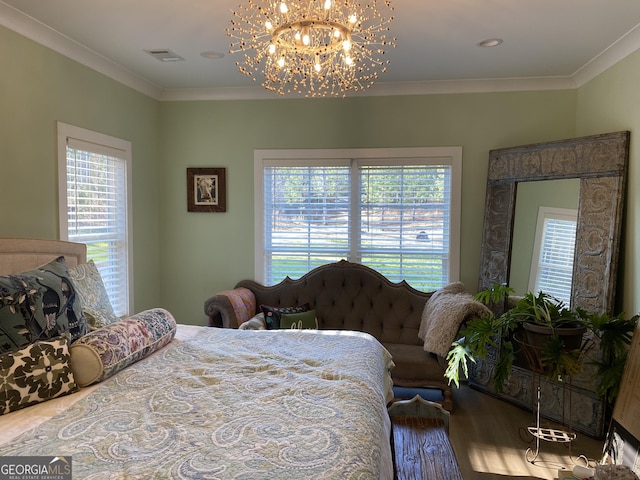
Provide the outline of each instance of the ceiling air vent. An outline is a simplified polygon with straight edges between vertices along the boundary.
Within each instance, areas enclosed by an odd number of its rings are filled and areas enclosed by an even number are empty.
[[[149,54],[158,60],[163,62],[167,62],[184,61],[184,58],[172,51],[168,49],[154,49],[152,50],[145,50],[145,52]]]

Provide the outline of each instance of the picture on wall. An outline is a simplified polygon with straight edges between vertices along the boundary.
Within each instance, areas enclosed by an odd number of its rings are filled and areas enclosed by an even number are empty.
[[[188,211],[193,212],[226,212],[226,173],[225,168],[187,168],[187,189]]]

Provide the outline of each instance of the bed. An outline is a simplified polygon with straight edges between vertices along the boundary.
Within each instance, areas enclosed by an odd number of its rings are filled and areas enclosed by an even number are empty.
[[[113,375],[76,392],[0,415],[0,456],[71,456],[74,478],[93,479],[177,478],[210,479],[393,479],[393,464],[390,443],[390,423],[386,407],[392,396],[390,370],[393,365],[390,355],[373,337],[363,333],[344,331],[251,331],[192,326],[178,323],[174,337],[164,346],[123,368]],[[41,265],[63,254],[69,266],[85,263],[85,247],[70,242],[0,239],[0,275],[14,274]]]

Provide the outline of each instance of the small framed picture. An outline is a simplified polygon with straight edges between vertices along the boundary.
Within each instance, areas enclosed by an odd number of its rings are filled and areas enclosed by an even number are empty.
[[[226,175],[225,168],[187,168],[187,189],[188,211],[193,212],[226,212]]]

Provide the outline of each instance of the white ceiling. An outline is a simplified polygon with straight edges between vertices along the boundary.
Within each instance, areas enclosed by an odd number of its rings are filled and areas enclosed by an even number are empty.
[[[390,33],[397,38],[397,48],[388,51],[389,67],[368,94],[383,94],[569,88],[579,86],[640,47],[640,0],[391,0],[395,11]],[[198,98],[272,98],[275,94],[268,92],[240,73],[235,65],[236,55],[228,53],[230,40],[224,32],[230,21],[231,10],[244,0],[0,0],[0,24],[31,38],[153,97],[166,100]],[[144,50],[169,48],[186,60],[179,62],[159,62]],[[503,38],[504,44],[493,48],[480,48],[477,42],[494,37]],[[224,59],[212,60],[200,55],[208,50],[225,53]]]

